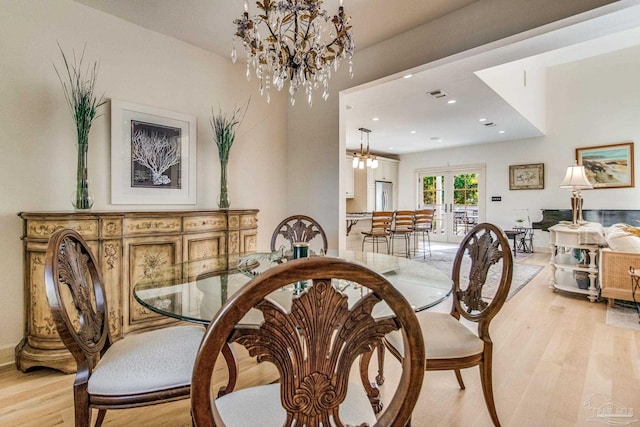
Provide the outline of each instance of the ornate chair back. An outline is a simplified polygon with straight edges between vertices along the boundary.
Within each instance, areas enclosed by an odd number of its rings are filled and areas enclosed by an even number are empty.
[[[310,249],[318,253],[321,249],[326,253],[328,247],[328,243],[326,235],[323,229],[318,222],[309,216],[301,215],[294,215],[283,220],[275,229],[272,235],[270,247],[271,251],[276,251],[283,243],[287,249],[292,249],[295,242],[305,242],[310,243]]]
[[[501,308],[506,300],[512,280],[513,262],[512,254],[507,237],[499,227],[488,223],[483,223],[477,225],[470,230],[461,243],[454,261],[452,276],[454,284],[452,314],[456,317],[462,316],[468,320],[478,323],[478,333],[481,338],[489,340],[489,324]],[[488,281],[492,288],[486,287]]]
[[[382,276],[359,263],[328,257],[313,257],[286,262],[256,277],[224,305],[212,321],[203,341],[194,369],[192,391],[192,413],[196,426],[223,426],[239,410],[246,425],[252,425],[252,413],[258,412],[265,425],[354,425],[405,426],[418,397],[424,372],[424,344],[416,316],[406,299]],[[374,346],[380,345],[385,333],[401,329],[407,354],[398,386],[385,411],[377,421],[362,385],[348,382],[351,366],[360,354],[371,352]],[[259,394],[246,389],[230,393],[214,401],[211,388],[212,376],[217,357],[227,341],[243,344],[259,360],[274,363],[280,375],[280,383],[260,387]],[[287,310],[264,297],[291,284],[301,282],[307,283],[306,291],[293,299],[291,309]],[[371,290],[349,308],[347,297],[334,287],[346,281],[354,282]],[[260,327],[241,328],[236,325],[252,307],[261,310],[264,320]],[[383,300],[395,314],[378,320],[370,315],[374,306]],[[344,407],[358,404],[365,419],[349,419],[343,412]],[[352,398],[352,393],[363,396],[360,400]],[[261,406],[272,415],[266,418]],[[276,414],[272,410],[275,405],[280,405]]]

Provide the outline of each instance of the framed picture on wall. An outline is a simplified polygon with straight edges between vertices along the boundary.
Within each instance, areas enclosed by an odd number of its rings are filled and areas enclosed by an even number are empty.
[[[536,164],[512,165],[509,166],[509,186],[510,190],[521,190],[544,189],[544,163],[538,163]]]
[[[111,100],[111,204],[196,204],[196,117],[189,115],[172,112],[119,100]]]
[[[633,142],[580,148],[576,148],[576,159],[579,165],[584,166],[587,177],[595,189],[602,188],[611,188],[634,187],[634,146]]]

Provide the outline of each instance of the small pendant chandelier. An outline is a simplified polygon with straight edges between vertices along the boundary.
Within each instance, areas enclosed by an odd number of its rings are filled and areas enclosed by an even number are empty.
[[[374,169],[378,167],[378,163],[377,156],[370,154],[369,141],[369,135],[371,132],[371,130],[364,128],[359,128],[361,133],[360,138],[360,153],[355,152],[353,156],[353,160],[352,165],[355,170],[355,168],[364,169],[365,167],[369,168]],[[367,146],[366,153],[363,149],[363,136],[366,132]]]
[[[260,83],[260,95],[266,92],[267,102],[270,101],[270,89],[273,84],[279,92],[284,86],[285,81],[289,79],[289,90],[291,106],[295,105],[295,95],[298,89],[305,89],[308,105],[312,106],[312,92],[321,85],[323,89],[322,97],[325,101],[329,97],[328,85],[332,70],[337,71],[341,59],[349,59],[349,75],[352,76],[352,61],[354,46],[349,16],[345,16],[342,0],[337,14],[332,17],[322,7],[322,0],[256,0],[259,13],[250,18],[248,0],[244,0],[244,15],[233,22],[238,27],[234,35],[231,59],[235,63],[237,59],[235,44],[235,38],[242,40],[247,60],[247,77],[249,81],[252,66]],[[262,24],[264,28],[264,35],[260,35],[258,28]]]

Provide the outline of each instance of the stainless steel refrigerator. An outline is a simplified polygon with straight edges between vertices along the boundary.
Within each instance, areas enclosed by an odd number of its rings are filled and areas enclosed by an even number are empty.
[[[375,181],[375,211],[393,211],[393,185],[391,182],[379,181]]]

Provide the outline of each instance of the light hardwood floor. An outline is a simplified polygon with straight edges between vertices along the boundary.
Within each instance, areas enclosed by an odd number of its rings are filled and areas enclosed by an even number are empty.
[[[608,425],[590,420],[592,409],[585,403],[591,395],[591,407],[606,403],[607,398],[619,405],[635,412],[634,421],[640,419],[640,332],[605,325],[606,303],[589,303],[586,298],[553,292],[549,287],[550,269],[548,265],[526,286],[507,302],[492,324],[492,334],[495,346],[494,383],[497,410],[503,426],[531,427]],[[43,369],[24,374],[13,369],[0,370],[0,426],[73,426],[72,396],[71,389],[74,376]],[[462,371],[467,390],[459,390],[453,372],[430,372],[426,374],[423,388],[413,419],[413,426],[492,426],[482,396],[477,367]],[[189,400],[150,407],[107,412],[105,426],[190,426]],[[246,382],[260,382],[274,375],[262,364],[257,366],[247,359],[244,364]],[[387,381],[382,387],[383,400],[392,393],[400,365],[391,357],[387,357],[385,365]],[[548,254],[535,254],[522,262],[547,265]],[[640,420],[631,424],[640,426]]]

